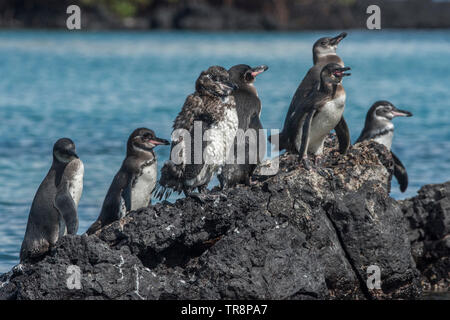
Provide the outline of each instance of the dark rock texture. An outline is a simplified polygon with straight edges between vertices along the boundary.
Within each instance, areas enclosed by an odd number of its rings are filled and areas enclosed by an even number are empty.
[[[442,184],[429,185],[422,187],[419,191],[417,196],[411,199],[401,201],[402,210],[409,223],[409,228],[408,235],[411,241],[412,253],[417,265],[423,276],[423,285],[426,289],[444,291],[449,291],[450,277],[450,181]]]
[[[402,211],[424,209],[420,212],[430,224],[421,226],[431,238],[448,232],[448,186],[445,200],[440,200],[439,204],[427,199],[432,194],[436,200],[438,191],[431,187],[415,198],[401,204],[388,196],[393,162],[390,154],[384,147],[373,142],[365,142],[352,147],[346,156],[338,155],[333,139],[328,142],[325,162],[322,168],[308,172],[298,163],[296,155],[281,155],[279,173],[271,177],[259,176],[256,184],[250,187],[238,187],[225,192],[213,191],[217,199],[201,204],[193,199],[181,199],[173,204],[165,202],[135,212],[90,236],[66,236],[40,261],[33,264],[25,264],[0,277],[0,299],[398,299],[418,298],[421,294],[420,275],[412,255],[407,233],[413,231],[405,221]],[[72,265],[77,266],[81,273],[81,289],[69,289],[67,285],[68,269]],[[369,289],[367,283],[369,266],[378,266],[381,274],[381,289]],[[441,209],[447,213],[447,231],[434,230],[431,224],[440,222]],[[426,218],[430,206],[437,218]]]

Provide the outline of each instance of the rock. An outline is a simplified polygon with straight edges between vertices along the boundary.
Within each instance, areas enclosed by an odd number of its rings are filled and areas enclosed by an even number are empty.
[[[428,185],[421,188],[416,197],[409,199],[400,202],[404,214],[409,223],[408,235],[411,241],[412,253],[417,265],[423,276],[422,281],[425,288],[429,290],[449,291],[450,277],[450,181],[443,184]]]
[[[180,199],[173,204],[165,202],[134,212],[104,228],[92,236],[66,236],[40,261],[34,264],[24,264],[21,270],[4,275],[0,279],[0,298],[21,299],[368,299],[417,298],[421,295],[420,276],[411,253],[411,248],[406,225],[400,204],[388,196],[393,163],[390,153],[382,146],[374,142],[366,142],[353,146],[345,156],[338,154],[334,137],[327,142],[323,168],[307,171],[301,165],[296,156],[285,154],[279,158],[280,171],[274,176],[258,176],[258,182],[251,187],[241,186],[221,192],[217,189],[210,192],[216,199],[202,204],[191,198]],[[375,266],[380,272],[381,288],[368,286],[368,266]],[[74,280],[72,268],[80,268],[80,289],[70,289]]]

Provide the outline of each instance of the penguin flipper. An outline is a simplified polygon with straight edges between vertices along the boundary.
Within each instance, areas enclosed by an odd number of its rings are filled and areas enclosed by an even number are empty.
[[[339,143],[339,151],[341,154],[345,154],[350,146],[351,145],[349,129],[345,120],[343,116],[335,128],[335,130]]]
[[[119,217],[120,218],[124,217],[131,209],[132,207],[132,202],[131,204],[132,198],[132,187],[133,183],[132,179],[129,179],[126,185],[122,191],[120,196]]]
[[[64,230],[61,229],[67,229],[67,234],[75,234],[78,230],[78,222],[77,211],[75,203],[67,188],[63,188],[65,189],[59,191],[56,195],[55,200],[55,206],[60,215],[60,235],[63,234],[64,236]]]
[[[296,111],[297,107],[302,104],[303,100],[307,97],[313,92],[317,89],[320,83],[320,74],[315,71],[314,67],[310,68],[300,84],[297,89],[292,99],[286,116],[286,120],[284,125],[283,132],[286,128],[289,120],[293,117],[294,111]]]
[[[316,110],[314,107],[307,115],[304,121],[302,128],[302,137],[301,146],[299,152],[300,155],[303,159],[306,155],[307,157],[307,153],[309,142],[309,137],[311,124],[314,116],[316,112]]]
[[[249,128],[253,128],[256,132],[257,138],[257,149],[256,147],[257,155],[257,160],[259,164],[263,159],[265,155],[267,146],[266,145],[265,139],[263,133],[263,127],[259,117],[257,114],[254,114],[252,118],[250,119]],[[248,147],[248,151],[253,150]]]
[[[89,228],[86,232],[86,234],[90,235],[96,232],[105,226],[121,218],[121,211],[123,200],[122,194],[124,189],[129,185],[129,181],[131,180],[126,172],[121,169],[116,175],[108,191],[103,203],[102,207],[101,212],[98,218]]]
[[[401,192],[405,192],[408,186],[408,177],[407,172],[404,166],[397,156],[392,152],[391,152],[394,162],[394,175],[399,183]]]

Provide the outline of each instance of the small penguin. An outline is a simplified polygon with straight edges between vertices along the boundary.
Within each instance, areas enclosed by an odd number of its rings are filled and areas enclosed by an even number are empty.
[[[323,151],[323,144],[326,137],[341,121],[345,106],[346,95],[342,83],[343,76],[349,76],[351,73],[346,73],[350,68],[341,66],[335,63],[329,63],[321,70],[321,80],[318,87],[299,104],[294,111],[292,120],[286,132],[286,138],[292,149],[299,153],[303,160],[306,168],[310,168],[307,157],[308,152],[316,155],[316,165]],[[350,136],[347,130],[346,135]],[[343,149],[342,144],[339,149]]]
[[[279,135],[279,151],[286,149],[291,152],[294,152],[294,146],[287,141],[286,136],[288,135],[286,132],[290,126],[292,126],[291,122],[295,116],[294,113],[302,103],[302,101],[320,84],[320,75],[323,67],[330,63],[336,63],[343,67],[344,67],[343,61],[336,53],[337,47],[341,40],[348,35],[344,32],[333,38],[327,37],[321,38],[314,43],[313,48],[313,61],[314,65],[309,70],[297,89],[292,100],[285,118],[283,129]],[[335,128],[339,141],[341,153],[345,153],[350,145],[350,137],[348,134],[348,127],[343,117]],[[269,141],[272,142],[273,138],[269,137]]]
[[[20,261],[37,258],[46,252],[55,245],[59,238],[67,234],[76,234],[78,227],[78,220],[77,209],[82,193],[83,187],[84,165],[76,153],[75,145],[73,141],[67,138],[62,138],[55,143],[53,149],[53,162],[51,168],[39,187],[32,203],[27,225],[25,235],[20,252]]]
[[[381,144],[385,145],[388,150],[390,150],[394,161],[394,175],[399,183],[401,192],[405,192],[408,186],[408,176],[405,167],[399,159],[391,150],[394,131],[394,126],[392,122],[392,119],[399,116],[406,117],[411,117],[412,113],[408,111],[398,109],[391,103],[387,101],[377,101],[372,105],[367,114],[364,127],[359,138],[358,138],[357,143],[367,140],[373,140]]]
[[[205,194],[207,186],[215,174],[219,172],[225,163],[234,141],[238,125],[238,117],[234,98],[231,94],[237,87],[231,80],[227,70],[219,66],[213,66],[201,73],[196,82],[196,91],[187,97],[182,109],[174,121],[172,136],[172,142],[170,160],[166,161],[162,169],[157,195],[159,199],[168,197],[172,191],[184,192],[186,196],[191,196],[202,202],[209,197]],[[192,192],[197,188],[200,194]]]
[[[218,177],[221,184],[222,189],[236,186],[238,184],[250,185],[250,178],[258,163],[261,162],[264,156],[266,147],[265,142],[265,138],[260,140],[260,129],[263,129],[260,119],[261,109],[261,102],[258,96],[254,83],[256,76],[266,71],[268,67],[263,65],[252,68],[247,65],[242,64],[231,67],[228,71],[232,80],[239,88],[233,91],[238,117],[238,123],[239,129],[243,129],[241,133],[245,133],[249,129],[253,129],[254,139],[251,146],[248,139],[240,139],[239,143],[246,145],[242,146],[238,145],[238,135],[235,139],[233,147],[235,157],[232,164],[226,164],[223,168],[221,173]],[[236,156],[242,149],[245,153],[245,158],[240,160]],[[237,164],[237,160],[241,161],[244,160],[244,164]]]
[[[94,233],[103,227],[125,216],[128,212],[148,206],[151,202],[151,196],[157,181],[157,159],[153,149],[159,145],[166,145],[171,144],[167,140],[156,137],[154,131],[146,128],[138,128],[132,132],[127,142],[127,150],[126,157],[122,164],[121,168],[115,176],[104,200],[101,212],[98,218],[86,232],[89,235]]]

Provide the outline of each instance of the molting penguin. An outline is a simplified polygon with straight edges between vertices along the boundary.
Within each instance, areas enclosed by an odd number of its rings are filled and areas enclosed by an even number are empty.
[[[334,63],[329,63],[321,70],[321,80],[318,87],[298,105],[294,111],[292,120],[286,132],[287,134],[286,139],[295,151],[297,151],[305,162],[305,166],[309,168],[307,157],[307,152],[314,154],[317,162],[323,151],[323,144],[326,137],[340,122],[344,111],[346,96],[345,91],[342,85],[342,80],[344,76],[348,76],[351,74],[344,72],[351,69],[348,67],[342,67],[338,64]],[[342,152],[348,148],[348,144],[340,144],[340,151]],[[346,135],[350,136],[347,130]]]
[[[171,153],[170,158],[163,166],[157,194],[159,198],[168,197],[172,191],[183,192],[188,196],[193,196],[201,201],[208,197],[204,194],[208,184],[214,175],[219,172],[225,163],[234,141],[238,125],[238,117],[234,97],[230,94],[237,87],[231,80],[227,70],[219,66],[213,66],[201,73],[196,82],[196,91],[187,97],[182,109],[176,118],[173,125]],[[200,195],[192,192],[195,188],[199,189]]]
[[[137,128],[130,136],[127,143],[127,154],[118,173],[116,174],[105,198],[100,215],[98,218],[86,232],[88,234],[92,234],[103,227],[125,216],[128,212],[148,206],[151,202],[151,195],[155,188],[157,177],[157,159],[153,149],[159,145],[168,145],[170,141],[156,137],[154,131],[146,128]]]
[[[367,140],[373,140],[386,146],[389,151],[391,149],[394,131],[394,126],[391,119],[398,116],[407,117],[413,116],[411,112],[397,109],[393,104],[387,101],[376,101],[369,110],[366,117],[365,125],[357,142],[361,142]],[[397,156],[391,151],[394,162],[394,174],[400,186],[401,193],[402,192],[406,191],[408,184],[408,176],[405,168]]]
[[[256,76],[268,69],[268,66],[263,65],[252,68],[247,65],[241,64],[232,67],[228,71],[232,81],[239,87],[232,92],[236,103],[239,129],[242,136],[236,136],[233,147],[233,155],[237,155],[241,150],[245,152],[245,157],[241,160],[238,158],[234,157],[232,164],[226,164],[223,168],[219,178],[222,188],[232,187],[238,184],[250,185],[250,178],[258,163],[261,162],[264,156],[266,147],[265,142],[265,138],[260,139],[260,129],[263,129],[260,119],[261,109],[261,102],[258,96],[254,83]],[[246,140],[244,134],[249,129],[253,129],[250,133],[252,140],[250,144],[250,138]],[[238,161],[244,164],[237,164]]]
[[[320,75],[323,67],[330,63],[335,63],[344,68],[344,64],[342,60],[336,53],[337,47],[341,40],[348,35],[344,32],[333,38],[329,37],[321,38],[314,43],[312,51],[313,51],[313,61],[314,65],[309,70],[297,89],[292,100],[285,118],[283,129],[279,136],[279,151],[286,149],[291,152],[295,152],[295,145],[291,143],[287,140],[288,132],[287,133],[288,128],[292,126],[292,122],[294,117],[294,113],[302,103],[302,101],[320,84]],[[342,145],[341,152],[345,153],[350,145],[350,137],[348,134],[348,128],[343,116],[335,128],[339,141],[340,145]],[[271,136],[268,141],[272,142]]]
[[[39,187],[32,203],[24,239],[20,251],[20,261],[36,258],[48,251],[51,247],[55,245],[59,238],[66,234],[76,234],[78,227],[78,219],[77,212],[78,204],[82,194],[83,184],[84,167],[82,162],[77,155],[73,141],[67,138],[62,138],[55,143],[53,149],[53,162],[51,168]]]

